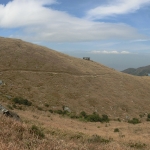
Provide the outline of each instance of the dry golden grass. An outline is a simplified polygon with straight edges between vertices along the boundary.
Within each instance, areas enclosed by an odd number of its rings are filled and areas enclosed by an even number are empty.
[[[4,81],[5,85],[0,86],[0,98],[2,102],[7,104],[11,103],[7,100],[6,95],[9,95],[13,97],[22,97],[27,99],[33,102],[34,106],[38,105],[44,109],[60,109],[64,105],[70,107],[72,111],[74,111],[78,113],[84,110],[85,111],[91,113],[96,110],[100,114],[106,114],[113,118],[117,118],[126,119],[126,117],[130,118],[139,116],[139,114],[149,113],[149,109],[150,103],[149,99],[150,95],[150,78],[146,77],[137,77],[125,74],[106,67],[98,63],[90,61],[74,58],[52,50],[48,49],[44,47],[24,42],[20,40],[0,38],[0,79]],[[49,108],[44,108],[44,103],[49,104]]]
[[[149,123],[145,122],[144,124],[132,125],[127,123],[121,122],[116,122],[112,121],[106,124],[98,123],[91,123],[81,122],[77,120],[72,120],[68,118],[61,117],[57,115],[52,115],[47,117],[45,113],[41,114],[41,113],[26,112],[18,111],[19,112],[24,122],[17,122],[8,117],[1,116],[0,127],[0,149],[4,150],[18,150],[20,149],[25,150],[30,149],[43,150],[47,149],[52,150],[72,150],[76,149],[81,150],[124,150],[138,149],[149,150],[150,148],[149,139],[150,141],[150,136],[149,132],[150,130]],[[44,133],[45,137],[41,138],[32,132],[31,131],[32,125],[36,125]],[[99,136],[106,140],[110,140],[106,144],[105,141],[100,141],[94,138]],[[118,128],[121,132],[114,132],[114,128]],[[132,145],[138,145],[134,147],[136,148],[131,148]]]
[[[112,119],[119,118],[123,121],[135,117],[139,118],[139,116],[150,112],[149,108],[150,106],[150,77],[137,77],[119,72],[92,61],[88,61],[71,57],[47,48],[18,40],[14,39],[0,38],[0,79],[5,83],[0,86],[0,104],[13,107],[13,103],[11,99],[8,99],[8,96],[14,97],[21,97],[27,99],[32,102],[33,105],[29,107],[25,106],[19,106],[22,110],[13,109],[23,118],[23,123],[15,122],[8,118],[4,119],[3,116],[0,122],[0,149],[29,149],[28,145],[33,149],[85,149],[123,150],[131,149],[130,145],[138,147],[143,146],[143,149],[150,149],[149,142],[150,138],[149,127],[149,123],[145,122],[138,125],[131,125],[124,122],[116,122],[112,121],[108,124],[79,122],[78,120],[73,120],[55,115],[50,114],[47,110],[55,110],[62,109],[62,105],[67,106],[75,113],[79,113],[84,110],[88,113],[92,113],[95,111],[101,115],[106,114]],[[43,133],[47,136],[43,139],[38,138],[30,132],[31,127],[34,123],[44,129]],[[101,143],[89,143],[87,140],[96,134],[106,139],[112,138],[114,140],[107,144]],[[120,132],[115,133],[113,129],[118,128]],[[37,110],[40,107],[42,111]],[[48,103],[48,107],[44,106]],[[146,143],[146,147],[142,145]],[[136,145],[137,142],[140,145]]]

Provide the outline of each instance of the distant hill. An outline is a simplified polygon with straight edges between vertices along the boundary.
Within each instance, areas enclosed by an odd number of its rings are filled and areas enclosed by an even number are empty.
[[[150,65],[148,66],[142,67],[136,68],[138,69],[133,68],[129,68],[125,70],[121,71],[125,73],[134,75],[139,76],[148,76],[146,75],[150,74]]]

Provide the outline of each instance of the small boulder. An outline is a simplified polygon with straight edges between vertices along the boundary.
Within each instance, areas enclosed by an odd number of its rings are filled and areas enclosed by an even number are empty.
[[[15,113],[6,109],[6,108],[1,105],[0,106],[0,113],[8,117],[10,117],[18,121],[21,121],[20,117]]]
[[[11,99],[13,98],[9,95],[5,95],[6,98],[10,100]]]
[[[2,79],[1,81],[0,79],[0,85],[4,84],[3,83]]]
[[[63,110],[65,111],[69,111],[67,112],[71,113],[71,111],[69,107],[65,106],[63,106]]]

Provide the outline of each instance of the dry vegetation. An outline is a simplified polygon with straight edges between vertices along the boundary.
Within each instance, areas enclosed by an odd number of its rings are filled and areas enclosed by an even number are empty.
[[[21,97],[27,99],[32,102],[34,106],[30,108],[33,109],[37,106],[41,107],[43,110],[50,109],[60,109],[64,105],[69,107],[73,111],[78,113],[84,110],[89,113],[96,111],[100,114],[106,114],[112,118],[118,118],[125,119],[128,115],[128,118],[138,117],[140,114],[149,113],[149,109],[150,103],[149,99],[150,95],[150,78],[146,77],[137,77],[125,74],[106,67],[102,65],[95,62],[74,58],[52,50],[43,47],[18,40],[10,39],[0,38],[0,78],[5,84],[0,86],[0,95],[1,101],[11,104],[11,103],[8,99],[7,94],[13,98],[17,97]],[[44,103],[49,104],[49,108],[45,108]]]
[[[19,111],[18,112],[23,120],[23,122],[18,122],[6,117],[1,116],[0,127],[0,149],[5,150],[9,149],[14,150],[20,150],[18,149],[26,150],[30,149],[43,150],[47,149],[52,150],[59,150],[64,149],[68,150],[72,149],[89,150],[124,150],[141,149],[146,150],[150,149],[149,138],[150,124],[145,122],[144,124],[134,125],[129,124],[122,122],[116,122],[112,121],[106,124],[98,123],[92,123],[80,122],[76,120],[72,120],[68,118],[63,118],[57,115],[45,116],[45,114],[28,112],[26,113]],[[119,132],[114,132],[115,128],[119,128]]]
[[[24,42],[20,40],[0,38],[0,80],[4,81],[0,86],[0,103],[10,109],[12,109],[20,115],[23,121],[22,123],[14,121],[5,117],[1,117],[0,126],[0,147],[2,150],[7,149],[15,150],[22,149],[35,149],[39,150],[50,149],[61,149],[106,150],[113,150],[144,149],[142,150],[150,149],[149,140],[150,142],[150,133],[149,122],[146,122],[146,117],[147,113],[150,113],[150,77],[136,77],[119,72],[92,61],[88,61],[71,57],[44,47]],[[115,121],[111,121],[108,123],[95,123],[79,121],[78,119],[71,119],[65,116],[60,116],[56,114],[52,114],[48,111],[50,110],[54,111],[62,108],[62,106],[68,106],[74,114],[79,114],[82,110],[89,114],[95,112],[101,115],[106,113],[112,120],[120,118],[121,122]],[[127,123],[128,120],[135,117],[140,119],[142,123],[135,125]],[[25,101],[17,103],[13,99],[17,97]]]

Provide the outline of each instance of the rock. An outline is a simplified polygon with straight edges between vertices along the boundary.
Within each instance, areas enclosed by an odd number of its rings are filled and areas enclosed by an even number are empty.
[[[69,111],[67,112],[71,113],[71,111],[69,107],[65,106],[63,106],[63,110],[65,111]]]
[[[2,79],[1,81],[0,79],[0,85],[4,84],[3,83]]]
[[[6,109],[6,108],[1,105],[0,106],[0,113],[8,117],[10,117],[18,121],[21,121],[20,117],[15,113]]]
[[[5,95],[6,98],[10,100],[11,99],[13,98],[9,95]]]

